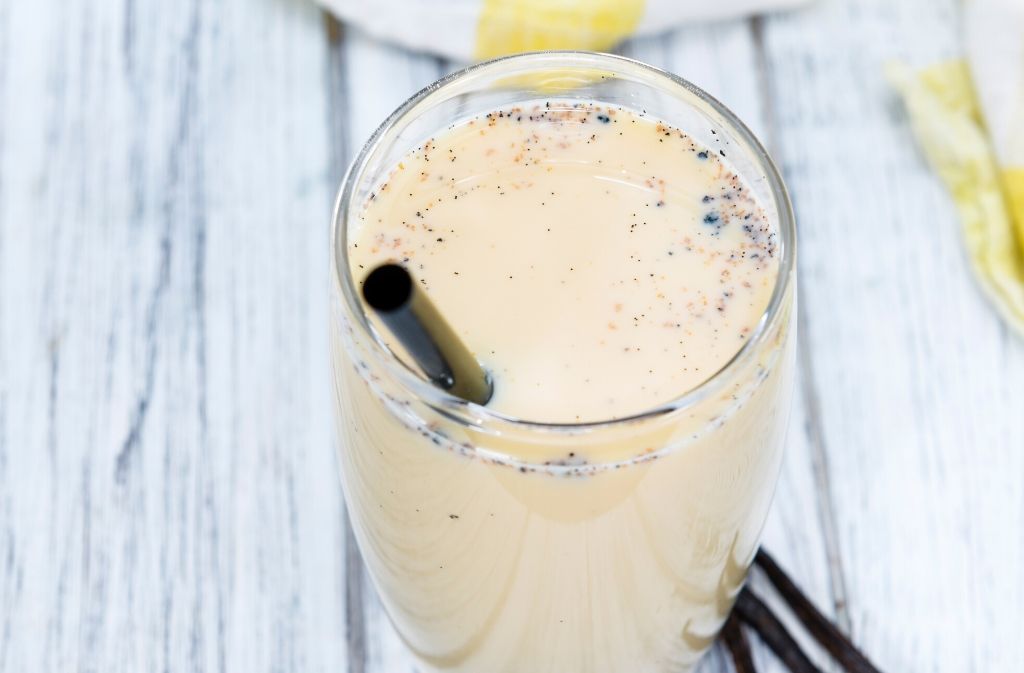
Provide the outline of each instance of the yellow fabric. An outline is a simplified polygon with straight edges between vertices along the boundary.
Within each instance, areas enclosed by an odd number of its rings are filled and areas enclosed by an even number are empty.
[[[978,279],[1006,320],[1024,335],[1024,229],[1020,226],[1024,218],[1024,169],[1003,170],[998,166],[983,124],[966,63],[960,60],[939,64],[916,74],[898,63],[887,67],[887,76],[904,99],[915,135],[934,169],[946,184],[958,208],[969,256]]]
[[[477,30],[475,56],[480,59],[521,52],[554,49],[606,50],[634,32],[644,12],[644,0],[484,0]]]
[[[1024,251],[1024,167],[1010,167],[1003,169],[1003,177],[1004,187],[1011,213],[1016,225],[1017,242]]]

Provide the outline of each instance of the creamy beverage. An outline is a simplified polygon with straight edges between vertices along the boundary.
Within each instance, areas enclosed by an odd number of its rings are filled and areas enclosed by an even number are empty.
[[[495,393],[486,410],[454,401],[418,380],[392,336],[370,316],[370,331],[336,304],[332,343],[342,439],[340,457],[347,504],[362,555],[396,629],[426,671],[564,673],[663,673],[689,670],[713,639],[730,608],[754,553],[777,476],[792,380],[792,287],[781,298],[776,319],[761,325],[782,273],[779,223],[731,162],[728,144],[705,143],[640,111],[602,103],[551,98],[513,104],[455,121],[415,146],[372,185],[347,217],[342,280],[356,289],[372,268],[387,261],[404,265],[494,378]]]

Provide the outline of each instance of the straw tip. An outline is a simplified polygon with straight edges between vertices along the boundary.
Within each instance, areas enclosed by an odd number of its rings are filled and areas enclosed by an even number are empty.
[[[372,270],[364,280],[362,290],[363,296],[368,305],[377,311],[386,312],[397,310],[406,304],[412,295],[413,287],[413,281],[410,274],[403,266],[393,263],[388,263],[379,266]]]

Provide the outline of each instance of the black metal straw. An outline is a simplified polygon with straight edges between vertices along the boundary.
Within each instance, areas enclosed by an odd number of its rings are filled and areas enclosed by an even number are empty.
[[[374,269],[365,279],[362,289],[364,299],[403,346],[430,381],[455,396],[484,406],[490,400],[493,390],[491,378],[404,268],[397,264],[384,264]]]

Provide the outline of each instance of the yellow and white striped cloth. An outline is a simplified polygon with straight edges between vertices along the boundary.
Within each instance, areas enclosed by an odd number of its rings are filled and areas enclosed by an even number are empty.
[[[630,35],[664,31],[685,22],[733,17],[795,6],[807,0],[606,0],[318,0],[340,18],[362,28],[372,35],[414,49],[438,54],[462,61],[489,58],[518,52],[552,49],[606,50]]]
[[[979,282],[1006,321],[1024,336],[1024,0],[965,0],[964,9],[965,59],[935,65],[915,73],[899,63],[888,66],[887,75],[905,101],[914,131],[929,160],[950,191],[959,212],[968,253]]]

